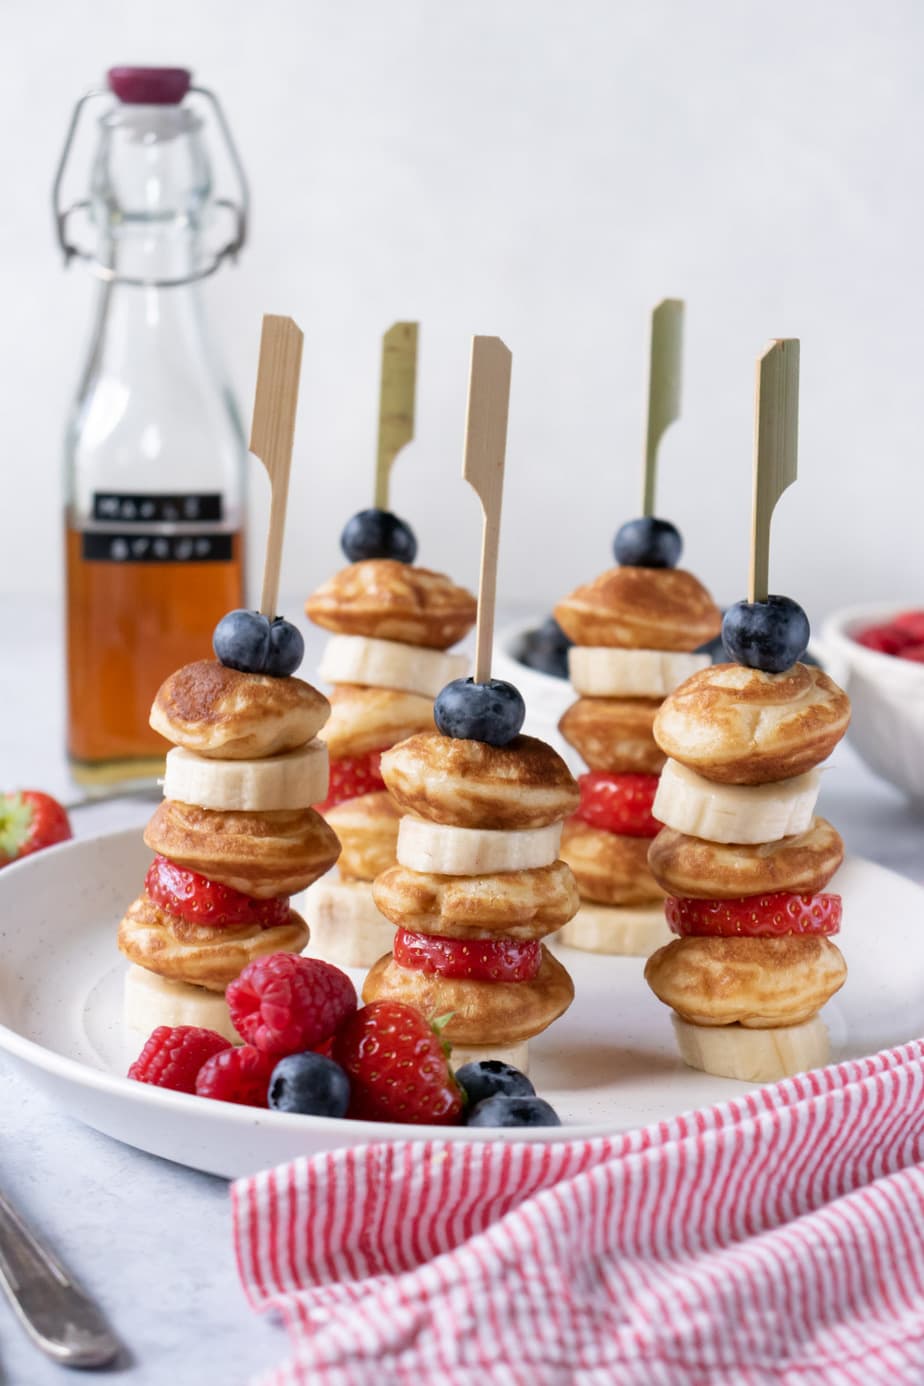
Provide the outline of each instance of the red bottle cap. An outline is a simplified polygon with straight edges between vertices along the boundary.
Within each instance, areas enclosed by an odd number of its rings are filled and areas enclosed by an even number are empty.
[[[120,66],[111,68],[107,75],[109,89],[123,102],[129,104],[162,105],[175,105],[180,103],[189,91],[192,73],[184,68]]]

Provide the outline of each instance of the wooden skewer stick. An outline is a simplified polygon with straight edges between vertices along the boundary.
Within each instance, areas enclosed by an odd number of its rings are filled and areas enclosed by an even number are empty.
[[[390,472],[397,454],[414,437],[418,333],[417,322],[397,322],[383,336],[378,442],[374,498],[374,506],[385,510],[389,508]]]
[[[781,495],[797,477],[798,408],[800,348],[799,339],[780,339],[772,341],[757,362],[755,414],[754,469],[749,602],[765,602],[769,594],[769,553],[771,520],[775,506]]]
[[[284,529],[297,406],[303,339],[303,334],[291,317],[264,315],[249,449],[264,465],[271,482],[271,504],[260,611],[271,620],[276,616]]]
[[[474,680],[480,684],[490,680],[496,596],[496,582],[512,356],[506,345],[498,337],[474,336],[472,346],[463,470],[463,476],[480,497],[484,518],[479,591]]]
[[[657,305],[652,314],[648,412],[643,487],[643,515],[653,516],[655,508],[657,458],[660,442],[667,429],[681,415],[684,309],[684,300],[666,299]]]

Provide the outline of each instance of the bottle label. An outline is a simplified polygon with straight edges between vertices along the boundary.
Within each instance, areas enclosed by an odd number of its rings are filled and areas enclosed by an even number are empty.
[[[233,535],[195,527],[220,523],[225,515],[221,493],[167,494],[99,492],[92,495],[92,528],[85,528],[82,537],[82,556],[85,560],[131,563],[221,562],[233,559]]]

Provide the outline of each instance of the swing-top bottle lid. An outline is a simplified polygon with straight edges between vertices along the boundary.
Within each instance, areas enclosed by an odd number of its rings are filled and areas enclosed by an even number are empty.
[[[158,105],[176,105],[183,101],[190,88],[192,74],[189,69],[168,67],[118,66],[109,69],[107,75],[108,86],[120,101],[127,104]]]

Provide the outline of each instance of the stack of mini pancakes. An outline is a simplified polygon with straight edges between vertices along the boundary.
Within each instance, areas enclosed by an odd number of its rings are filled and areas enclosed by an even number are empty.
[[[371,881],[395,861],[399,814],[384,786],[379,769],[380,753],[407,737],[433,728],[433,700],[444,685],[465,672],[467,657],[446,651],[469,632],[476,619],[475,597],[441,574],[390,559],[372,559],[355,562],[333,576],[306,601],[306,613],[313,622],[332,633],[319,668],[320,677],[331,685],[332,716],[323,733],[340,792],[320,808],[342,842],[338,879],[322,879],[309,892],[304,906],[312,929],[311,953],[343,966],[368,967],[392,946],[393,928],[374,905]]]
[[[254,957],[282,951],[301,953],[310,933],[303,919],[288,907],[288,897],[310,885],[336,862],[340,848],[334,832],[311,806],[326,796],[328,777],[327,749],[316,737],[329,716],[329,702],[315,689],[301,679],[239,672],[214,661],[200,661],[184,667],[168,678],[158,691],[150,718],[153,728],[175,745],[166,758],[165,799],[149,822],[143,840],[157,855],[144,890],[122,919],[117,944],[132,964],[126,979],[126,1024],[146,1035],[157,1025],[200,1024],[236,1040],[224,1000],[224,989]],[[195,901],[170,897],[171,865],[206,878],[203,884],[181,876],[183,887],[206,896],[209,881],[235,892],[233,919],[204,921]]]
[[[430,1017],[450,1016],[443,1032],[452,1045],[456,1065],[474,1058],[500,1058],[524,1068],[527,1039],[542,1031],[570,1005],[574,989],[568,973],[540,942],[571,919],[580,902],[571,870],[558,857],[562,819],[578,804],[578,787],[562,759],[546,743],[520,734],[503,748],[433,732],[415,735],[382,756],[382,774],[402,813],[397,848],[398,863],[376,879],[373,890],[377,907],[397,927],[393,952],[381,958],[368,975],[363,994],[367,1002],[386,998],[410,1003]]]
[[[555,608],[555,617],[574,644],[568,655],[571,681],[580,698],[566,711],[558,726],[563,737],[580,754],[592,772],[604,772],[618,794],[622,776],[637,776],[651,799],[665,758],[653,737],[652,726],[661,701],[677,685],[710,662],[708,656],[692,652],[718,634],[722,616],[703,585],[683,569],[623,565],[610,569],[575,591]],[[582,817],[582,807],[565,825],[561,853],[574,872],[583,903],[574,920],[561,933],[561,943],[595,952],[645,956],[669,937],[664,919],[663,892],[648,868],[647,849],[656,825],[641,826],[635,834],[610,830]],[[594,777],[581,775],[582,800]]]
[[[820,783],[818,768],[846,731],[850,712],[848,696],[821,670],[798,663],[779,675],[733,664],[717,665],[692,677],[668,698],[655,719],[654,734],[668,759],[655,803],[655,814],[666,826],[650,846],[653,874],[668,893],[667,915],[679,937],[648,959],[645,976],[658,998],[673,1008],[681,1056],[689,1065],[723,1076],[765,1082],[827,1062],[827,1032],[816,1013],[846,979],[844,959],[829,937],[840,924],[840,897],[822,893],[842,860],[843,843],[831,824],[813,814]]]

